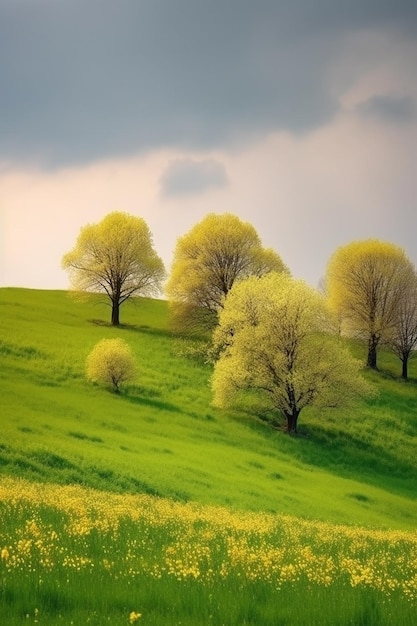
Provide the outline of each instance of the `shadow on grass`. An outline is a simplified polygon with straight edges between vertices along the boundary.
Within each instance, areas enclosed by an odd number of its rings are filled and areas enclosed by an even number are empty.
[[[288,436],[285,421],[280,422],[275,413],[265,408],[252,407],[250,412],[242,408],[238,411],[228,411],[229,417],[237,422],[244,423],[246,427],[267,439],[282,452],[287,453],[296,461],[327,471],[344,478],[364,481],[365,476],[368,483],[395,493],[399,492],[415,497],[415,484],[416,464],[406,458],[395,447],[391,450],[367,440],[361,436],[360,424],[357,434],[340,429],[333,431],[324,425],[300,423],[296,436]]]
[[[417,378],[410,375],[405,379],[401,376],[399,372],[394,372],[391,370],[384,368],[379,368],[376,370],[370,372],[369,376],[372,377],[372,373],[374,376],[373,381],[377,383],[379,380],[383,380],[392,381],[399,384],[406,385],[417,386]]]
[[[126,394],[122,396],[124,400],[137,405],[142,406],[146,406],[165,411],[179,413],[183,413],[181,408],[171,403],[153,398],[142,396]]]
[[[330,460],[335,457],[340,460],[343,456],[344,465],[348,467],[359,467],[362,472],[368,469],[372,472],[378,473],[382,472],[394,477],[409,477],[415,475],[415,465],[401,457],[401,451],[393,452],[375,443],[370,442],[361,437],[360,430],[357,435],[342,431],[332,432],[316,425],[312,425],[304,428],[308,441],[315,448],[314,453],[322,454],[326,449],[332,454],[326,454],[325,458]]]
[[[88,322],[96,326],[99,326],[107,328],[115,328],[119,330],[150,335],[151,336],[163,337],[172,338],[174,333],[168,329],[154,328],[148,325],[126,324],[119,324],[118,326],[114,326],[110,323],[100,319],[89,319]]]
[[[77,465],[57,454],[43,450],[32,451],[25,457],[19,452],[4,444],[0,449],[0,476],[4,474],[44,483],[52,482],[57,484],[78,485],[116,493],[144,493],[156,496],[164,495],[149,483],[133,476],[120,474],[109,468],[92,465]]]
[[[316,426],[306,428],[307,437],[297,447],[296,457],[303,462],[328,470],[344,478],[359,480],[363,482],[365,478],[368,483],[394,493],[402,493],[408,496],[415,497],[415,481],[416,465],[401,456],[401,452],[393,453],[381,446],[364,441],[361,437],[348,433],[339,432],[334,434]]]
[[[2,341],[0,341],[0,354],[13,357],[29,359],[41,359],[45,360],[48,359],[48,353],[41,351],[37,348],[32,346],[23,346]]]

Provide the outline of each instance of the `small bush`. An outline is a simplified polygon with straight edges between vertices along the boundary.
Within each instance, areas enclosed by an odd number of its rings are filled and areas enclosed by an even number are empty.
[[[99,341],[87,357],[86,366],[87,378],[93,382],[103,382],[112,385],[114,392],[119,393],[121,384],[132,380],[136,377],[136,365],[135,360],[130,348],[126,342],[119,338],[114,339],[103,339]]]

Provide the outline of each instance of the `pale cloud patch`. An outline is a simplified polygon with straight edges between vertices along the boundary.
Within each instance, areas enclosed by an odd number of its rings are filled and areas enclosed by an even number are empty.
[[[0,284],[6,285],[42,287],[49,288],[66,287],[68,283],[67,276],[60,268],[62,255],[72,248],[82,225],[99,221],[106,214],[115,210],[123,210],[140,215],[151,225],[153,214],[153,190],[156,184],[158,167],[152,160],[127,159],[123,161],[105,162],[82,168],[62,170],[57,172],[43,172],[35,170],[15,170],[5,169],[0,175],[0,202],[3,238],[0,263]]]

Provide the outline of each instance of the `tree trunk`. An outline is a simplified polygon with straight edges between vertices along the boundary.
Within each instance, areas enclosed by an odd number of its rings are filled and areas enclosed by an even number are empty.
[[[298,419],[299,411],[293,409],[292,413],[286,413],[287,423],[287,430],[289,434],[296,434],[297,432],[297,423]]]
[[[119,326],[120,322],[119,317],[119,302],[113,300],[112,303],[112,307],[111,324],[114,326]]]
[[[402,378],[406,380],[408,379],[408,357],[407,355],[403,355],[402,362]]]
[[[118,384],[118,380],[116,378],[112,377],[113,389],[116,394],[119,394],[120,392],[119,386]]]
[[[372,334],[369,338],[368,342],[368,346],[367,367],[377,370],[377,353],[378,339],[376,335]]]

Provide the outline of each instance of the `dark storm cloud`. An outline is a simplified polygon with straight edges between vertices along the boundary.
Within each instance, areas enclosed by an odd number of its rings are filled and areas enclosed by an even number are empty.
[[[326,70],[343,35],[361,28],[388,28],[399,36],[411,36],[416,32],[416,1],[357,0],[336,2],[332,0],[164,0],[1,0],[0,6],[0,160],[34,160],[50,167],[133,153],[155,147],[170,146],[204,149],[258,137],[269,130],[283,128],[296,132],[316,127],[336,112],[338,104],[327,89]]]
[[[408,122],[415,118],[416,110],[415,101],[409,96],[385,95],[379,95],[373,97],[358,105],[357,110],[362,115],[375,117],[384,121],[394,123],[399,123]]]
[[[171,162],[161,178],[161,187],[162,195],[167,196],[177,196],[198,194],[214,188],[221,188],[227,185],[227,175],[224,166],[220,163],[213,159],[206,159],[198,161],[190,159],[179,159]]]

